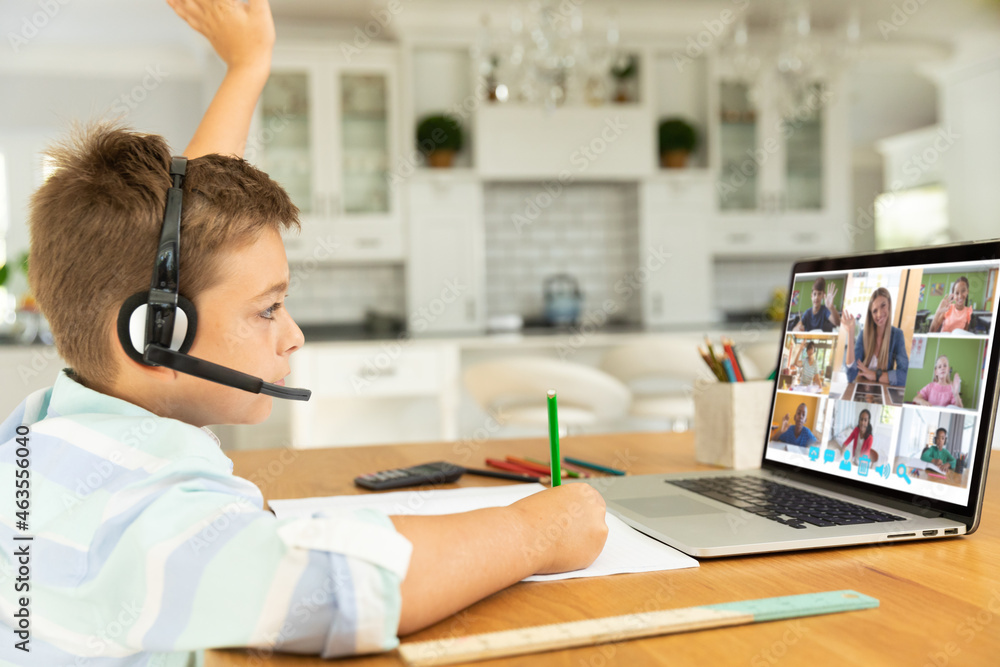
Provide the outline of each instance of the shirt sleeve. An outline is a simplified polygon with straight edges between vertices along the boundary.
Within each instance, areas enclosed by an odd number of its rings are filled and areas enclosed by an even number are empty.
[[[860,364],[864,363],[864,353],[863,334],[859,332],[855,344],[855,362],[846,366],[848,382],[853,382],[857,379],[859,363]]]
[[[100,649],[103,658],[146,652],[167,653],[219,647],[250,647],[265,652],[276,650],[332,657],[389,650],[399,644],[396,635],[401,608],[400,586],[408,567],[411,544],[393,528],[388,516],[366,511],[280,521],[261,507],[257,489],[247,481],[223,474],[200,474],[189,468],[147,480],[142,488],[128,489],[129,497],[119,513],[106,508],[101,530],[103,544],[90,547],[92,567],[85,584],[69,588],[48,588],[34,602],[37,609],[54,609],[76,618],[78,633],[57,638],[62,649],[77,655],[92,655],[85,638],[95,636],[123,609],[131,609],[128,626]],[[81,617],[94,626],[80,628]]]
[[[918,393],[916,397],[925,400],[930,401],[929,397],[931,386],[931,384],[928,384],[921,389]]]
[[[900,329],[893,327],[891,331],[891,343],[892,361],[895,367],[888,371],[890,386],[905,386],[908,369],[908,355],[906,351],[904,335]]]

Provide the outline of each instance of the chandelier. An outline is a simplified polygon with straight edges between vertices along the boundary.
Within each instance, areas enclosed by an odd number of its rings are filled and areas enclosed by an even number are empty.
[[[745,15],[736,22],[728,40],[720,49],[719,56],[729,67],[736,79],[746,84],[748,102],[758,107],[768,99],[782,117],[787,118],[800,113],[807,105],[807,98],[814,94],[818,84],[835,78],[855,60],[860,42],[860,23],[856,6],[850,5],[845,13],[842,26],[838,29],[820,34],[813,29],[809,4],[806,0],[788,2],[779,19],[780,28],[764,30],[752,40]]]
[[[615,99],[626,102],[634,94],[628,87],[635,87],[637,60],[620,52],[618,23],[613,12],[606,14],[598,30],[585,26],[584,15],[578,3],[534,0],[530,2],[511,5],[504,25],[494,26],[488,13],[483,16],[479,37],[473,51],[479,74],[487,82],[487,98],[493,102],[544,106],[550,108],[568,104],[600,105]]]

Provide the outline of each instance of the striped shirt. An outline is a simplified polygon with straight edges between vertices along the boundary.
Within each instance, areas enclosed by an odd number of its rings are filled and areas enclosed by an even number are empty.
[[[232,475],[232,465],[209,430],[158,416],[132,404],[85,388],[62,372],[53,387],[31,394],[0,427],[0,507],[0,624],[10,624],[28,596],[30,653],[15,648],[17,627],[6,629],[0,647],[0,664],[103,667],[179,667],[187,664],[192,652],[211,647],[255,647],[266,656],[273,650],[321,655],[326,658],[394,649],[401,606],[400,584],[408,568],[411,544],[395,530],[387,516],[368,510],[279,521],[264,508],[260,490],[250,482]],[[27,426],[30,500],[27,531],[19,523],[13,483],[25,448],[18,449],[17,430]],[[29,592],[14,591],[20,565],[16,552],[30,544]],[[30,534],[32,541],[15,541]]]

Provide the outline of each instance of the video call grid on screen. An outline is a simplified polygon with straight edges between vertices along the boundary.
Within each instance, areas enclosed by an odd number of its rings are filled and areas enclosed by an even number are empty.
[[[988,366],[997,300],[998,261],[916,265],[835,272],[795,274],[766,454],[770,460],[960,505],[968,504],[972,466],[976,454],[978,429],[985,398],[985,370]],[[886,318],[889,331],[881,341],[866,340],[863,331],[870,316]],[[854,333],[849,352],[847,316],[854,320]],[[884,348],[887,354],[875,356],[872,351]]]

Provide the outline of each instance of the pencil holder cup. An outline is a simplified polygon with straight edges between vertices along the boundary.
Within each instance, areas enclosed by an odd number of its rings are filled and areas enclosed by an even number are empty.
[[[769,421],[769,412],[774,389],[774,381],[752,381],[736,383],[713,382],[695,390],[695,450],[696,460],[703,463],[735,469],[747,469],[760,467]]]

